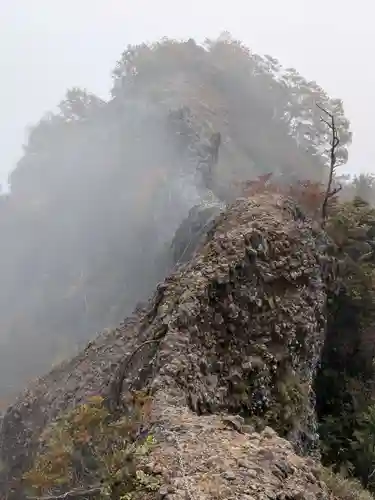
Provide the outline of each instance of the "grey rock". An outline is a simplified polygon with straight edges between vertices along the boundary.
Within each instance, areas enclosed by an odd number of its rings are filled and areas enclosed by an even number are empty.
[[[325,317],[325,280],[319,258],[322,251],[307,219],[296,220],[281,195],[262,194],[250,199],[239,200],[215,218],[209,232],[197,240],[188,262],[177,268],[158,289],[143,310],[138,310],[117,329],[98,336],[86,350],[31,385],[4,415],[0,432],[0,460],[5,466],[0,473],[0,496],[7,497],[6,485],[14,478],[14,484],[21,488],[20,476],[29,465],[25,458],[38,449],[40,436],[47,425],[60,415],[92,394],[102,394],[111,408],[116,408],[135,389],[153,391],[153,421],[159,425],[160,453],[186,456],[186,468],[198,467],[199,453],[189,456],[189,446],[195,449],[202,445],[202,455],[231,454],[230,447],[224,447],[225,440],[242,441],[247,445],[244,455],[254,448],[252,461],[267,471],[269,481],[277,479],[269,470],[279,459],[277,432],[267,429],[261,434],[243,434],[243,420],[237,419],[224,429],[220,415],[244,413],[257,416],[262,426],[267,426],[267,414],[283,416],[282,397],[272,381],[290,383],[291,373],[295,389],[305,390],[305,403],[287,424],[291,431],[286,436],[301,455],[312,453],[318,441],[312,384],[324,339]],[[271,274],[284,285],[274,290],[276,296],[271,307],[268,298],[272,282],[267,284],[262,277]],[[234,458],[226,475],[239,489],[240,477]],[[249,476],[241,492],[264,490],[264,486]],[[254,259],[249,256],[252,241],[264,249],[267,240],[267,252]],[[174,414],[173,426],[186,425],[185,431],[166,432]],[[177,239],[176,255],[183,251],[184,230]],[[249,359],[258,372],[256,377],[249,376]],[[175,458],[166,463],[172,469],[180,463]],[[183,454],[178,448],[176,437],[184,441]],[[292,453],[286,442],[280,441],[283,450]],[[324,271],[328,276],[330,262],[326,260]],[[215,321],[218,311],[225,321]],[[114,370],[105,370],[109,363],[114,363]],[[298,477],[306,484],[305,472]],[[17,488],[12,500],[20,497]],[[204,433],[209,421],[213,427]],[[211,439],[216,435],[223,443]],[[302,279],[305,284],[303,288],[299,286]],[[183,474],[174,469],[173,474]]]
[[[223,477],[229,481],[233,481],[236,480],[236,475],[232,470],[231,472],[230,470],[223,473]]]

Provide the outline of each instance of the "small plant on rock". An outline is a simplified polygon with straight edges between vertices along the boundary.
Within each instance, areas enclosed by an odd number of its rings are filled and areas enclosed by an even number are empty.
[[[134,493],[152,491],[159,487],[158,479],[148,475],[138,468],[139,459],[149,453],[154,443],[153,437],[145,431],[149,407],[149,397],[138,393],[134,397],[131,412],[119,419],[114,420],[101,397],[93,397],[89,401],[78,406],[49,426],[41,437],[41,450],[36,457],[33,466],[24,477],[28,485],[40,496],[58,496],[65,492],[72,492],[71,496],[82,496],[87,492],[87,498],[130,499]]]

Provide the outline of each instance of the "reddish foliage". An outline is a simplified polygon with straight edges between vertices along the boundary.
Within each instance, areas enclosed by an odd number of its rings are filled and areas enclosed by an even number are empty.
[[[326,188],[323,183],[308,181],[310,180],[299,181],[289,184],[281,182],[271,182],[272,173],[267,173],[253,180],[236,183],[236,185],[239,189],[240,196],[249,197],[253,196],[258,193],[279,193],[294,199],[303,210],[311,217],[315,219],[321,217],[322,213],[322,207],[326,193]],[[332,207],[337,201],[337,196],[332,196],[329,200],[329,206]]]
[[[239,188],[239,193],[240,191],[241,196],[248,197],[255,195],[253,194],[269,191],[267,189],[270,185],[270,180],[273,174],[268,172],[267,174],[259,176],[257,179],[253,180],[244,181],[235,183],[235,186]]]
[[[309,215],[314,216],[320,216],[325,194],[325,188],[321,183],[308,181],[300,181],[289,187],[289,194]]]

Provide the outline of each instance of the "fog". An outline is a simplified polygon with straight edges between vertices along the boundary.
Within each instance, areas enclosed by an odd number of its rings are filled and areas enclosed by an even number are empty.
[[[336,114],[340,127],[344,157],[351,138],[348,117],[354,134],[349,163],[342,170],[356,171],[371,170],[372,143],[369,123],[373,105],[369,93],[374,76],[363,61],[370,50],[369,17],[366,7],[348,12],[338,3],[314,2],[314,12],[295,2],[263,2],[255,7],[246,2],[233,1],[228,7],[212,2],[184,4],[164,1],[156,5],[143,1],[135,7],[119,1],[15,2],[1,7],[0,25],[3,43],[0,52],[2,70],[0,132],[0,176],[5,179],[10,171],[11,193],[0,197],[0,396],[10,397],[29,380],[72,353],[103,328],[116,326],[139,302],[147,299],[158,281],[172,268],[170,246],[173,236],[193,205],[205,203],[219,208],[233,182],[272,172],[293,177],[323,179],[327,158],[319,153],[330,138],[322,127],[316,100]],[[285,71],[282,83],[273,77],[281,71],[277,63],[258,58],[235,43],[213,40],[204,48],[192,42],[177,44],[168,41],[152,49],[145,47],[119,61],[127,45],[157,40],[163,37],[202,40],[216,37],[225,29],[257,53],[266,53],[279,59],[285,68],[294,66],[301,75]],[[207,145],[216,131],[221,132],[221,146],[214,187],[206,185],[198,167],[207,160]],[[353,50],[351,65],[348,69],[348,49]],[[65,95],[73,87],[87,88],[87,93],[76,89]],[[343,98],[343,106],[329,97]]]
[[[19,157],[25,126],[38,120],[42,113],[54,107],[68,87],[75,85],[85,87],[99,95],[106,96],[110,87],[110,71],[126,44],[154,40],[164,36],[204,38],[218,35],[221,30],[228,30],[258,53],[268,53],[277,58],[286,66],[295,66],[305,77],[317,80],[328,92],[343,99],[354,130],[354,137],[348,170],[371,170],[375,146],[372,139],[371,121],[375,112],[372,91],[375,81],[375,72],[370,63],[375,43],[372,26],[373,7],[370,1],[363,0],[353,3],[318,0],[312,4],[295,0],[252,2],[237,0],[222,3],[211,0],[203,2],[193,0],[188,4],[178,1],[162,0],[154,4],[143,0],[135,4],[117,0],[82,0],[76,1],[14,0],[2,3],[0,10],[0,28],[2,36],[0,51],[1,76],[0,157],[0,176],[4,179]]]

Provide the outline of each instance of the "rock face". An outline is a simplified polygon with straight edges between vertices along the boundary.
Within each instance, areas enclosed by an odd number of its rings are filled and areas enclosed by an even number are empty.
[[[153,395],[155,432],[162,444],[159,458],[167,467],[177,445],[195,465],[189,479],[182,475],[177,489],[191,488],[200,492],[199,498],[213,498],[209,493],[214,476],[226,488],[237,488],[241,498],[262,498],[254,494],[267,475],[272,489],[279,488],[282,475],[292,475],[293,466],[285,457],[293,454],[291,446],[266,431],[246,437],[238,432],[219,430],[220,414],[241,415],[248,432],[270,426],[289,440],[299,454],[313,454],[316,448],[314,398],[311,387],[324,339],[325,323],[325,286],[321,274],[320,252],[308,221],[300,217],[292,202],[277,195],[264,194],[251,199],[239,199],[215,220],[188,263],[178,269],[160,285],[145,310],[137,312],[116,330],[106,332],[90,343],[83,352],[33,384],[5,414],[0,437],[0,456],[3,466],[0,478],[0,494],[9,493],[11,484],[15,492],[10,498],[22,498],[19,477],[28,468],[41,431],[55,417],[93,394],[104,394],[111,405],[117,406],[129,390],[149,389]],[[291,483],[285,482],[285,492],[296,487],[300,476],[295,476]],[[274,462],[276,472],[263,469],[263,461]],[[167,444],[169,433],[180,438],[180,444]],[[248,479],[255,473],[257,478],[253,494]],[[253,446],[254,441],[260,445],[257,452]],[[228,464],[220,463],[225,454]],[[272,456],[271,450],[274,443],[277,449]],[[177,492],[172,498],[183,498]],[[276,466],[280,458],[284,465]]]
[[[159,427],[163,427],[164,443],[145,460],[144,467],[155,474],[161,474],[165,483],[159,492],[168,500],[182,500],[189,498],[202,500],[217,499],[266,500],[270,499],[311,500],[327,500],[333,498],[325,485],[320,479],[320,469],[311,458],[303,458],[296,455],[291,444],[278,436],[271,428],[267,427],[260,433],[243,431],[230,426],[226,421],[218,416],[198,416],[186,408],[169,407],[162,415],[158,415]]]
[[[223,207],[219,204],[212,204],[208,206],[194,206],[189,212],[188,217],[184,220],[179,228],[176,232],[172,242],[173,260],[175,263],[182,264],[188,262],[198,247],[200,242],[204,239],[206,235],[214,226],[216,217],[217,217]]]

